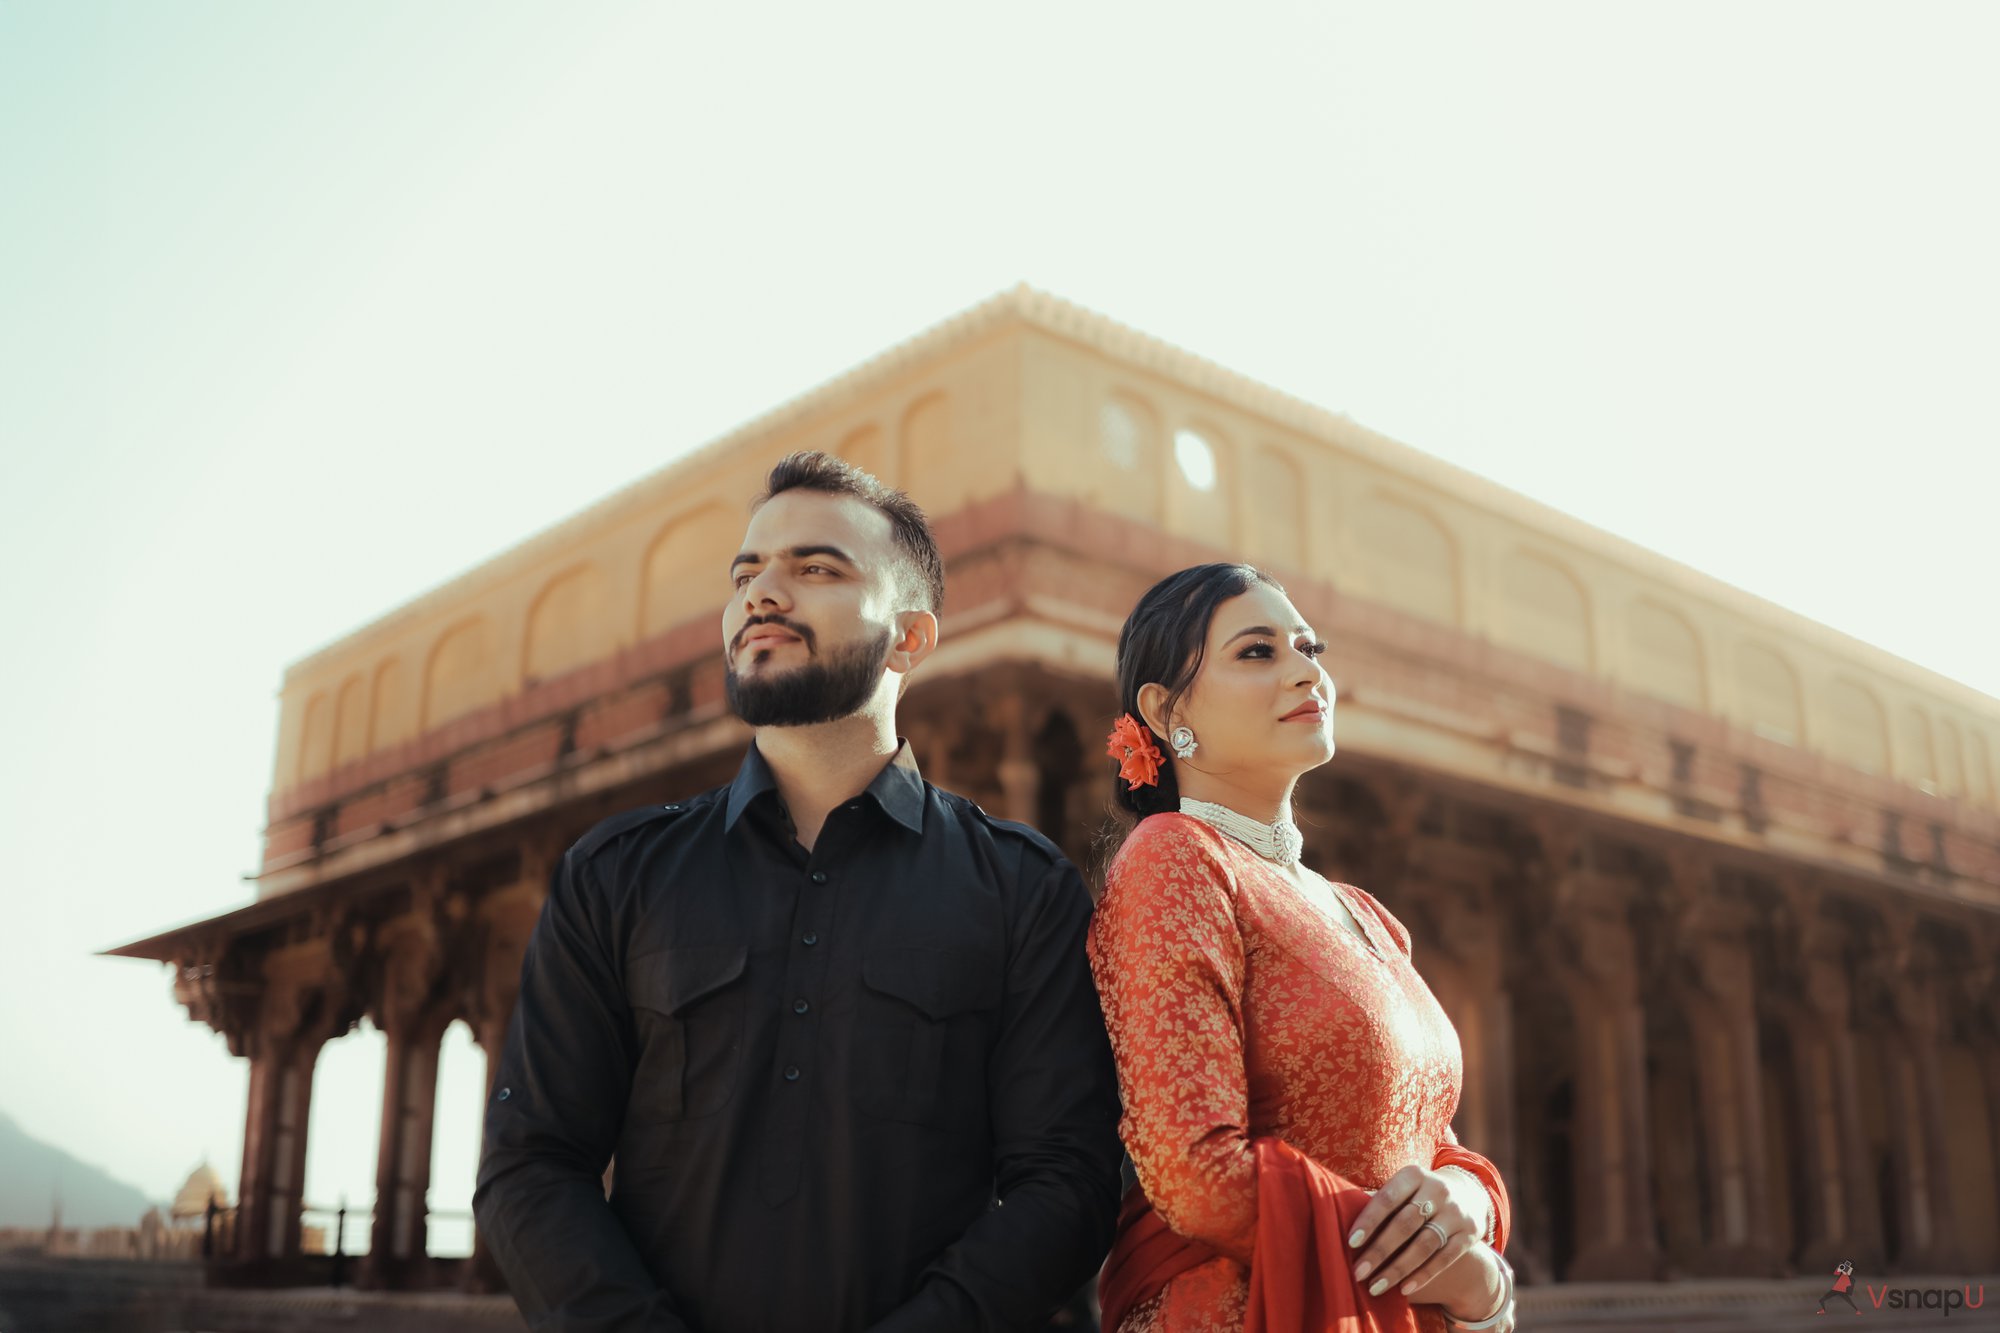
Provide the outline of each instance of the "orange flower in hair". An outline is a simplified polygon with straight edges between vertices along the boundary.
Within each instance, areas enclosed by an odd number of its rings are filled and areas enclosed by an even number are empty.
[[[1141,785],[1156,785],[1163,757],[1154,743],[1151,731],[1142,723],[1127,712],[1117,720],[1107,740],[1107,756],[1120,760],[1119,776],[1128,782],[1128,788],[1134,790]]]

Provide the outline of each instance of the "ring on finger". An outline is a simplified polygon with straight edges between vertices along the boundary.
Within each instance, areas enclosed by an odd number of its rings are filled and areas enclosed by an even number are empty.
[[[1423,1224],[1422,1229],[1431,1231],[1438,1237],[1439,1247],[1441,1249],[1448,1243],[1449,1237],[1443,1228],[1436,1221],[1430,1221]]]
[[[1412,1200],[1421,1217],[1429,1218],[1435,1210],[1436,1205],[1433,1201],[1426,1199]]]

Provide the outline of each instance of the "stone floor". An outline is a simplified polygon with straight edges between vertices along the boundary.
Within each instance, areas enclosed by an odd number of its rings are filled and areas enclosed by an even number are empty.
[[[348,1289],[306,1288],[261,1291],[204,1289],[195,1266],[0,1258],[0,1333],[351,1333],[484,1333],[525,1328],[510,1298],[451,1294],[365,1293]],[[1898,1309],[1874,1305],[1866,1278],[1853,1291],[1859,1314],[1836,1302],[1827,1316],[1814,1314],[1824,1284],[1817,1279],[1688,1281],[1652,1284],[1568,1284],[1521,1291],[1519,1327],[1525,1333],[1547,1329],[1575,1333],[1631,1333],[1635,1330],[1691,1330],[1695,1333],[1766,1333],[1848,1326],[1871,1333],[1905,1333],[1909,1330],[2000,1327],[2000,1275],[1968,1280],[1977,1309]],[[1968,1278],[1955,1276],[1892,1278],[1894,1290],[1964,1293]]]

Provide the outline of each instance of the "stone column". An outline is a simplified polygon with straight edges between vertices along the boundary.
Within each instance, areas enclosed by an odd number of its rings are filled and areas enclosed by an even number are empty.
[[[1556,977],[1569,1003],[1577,1035],[1575,1168],[1578,1250],[1566,1272],[1570,1281],[1638,1281],[1657,1277],[1661,1260],[1655,1237],[1645,1078],[1645,1022],[1638,992],[1636,946],[1625,908],[1626,887],[1605,877],[1579,874],[1561,896],[1557,926],[1568,957]]]
[[[1967,1191],[1982,1189],[1990,1190],[1996,1198],[2000,1198],[2000,1042],[1988,1042],[1979,1063],[1985,1091],[1989,1130],[1992,1142],[1992,1173],[1985,1181],[1967,1180]],[[1989,1272],[2000,1262],[2000,1253],[1970,1256],[1969,1265],[1974,1271]]]
[[[1881,1272],[1886,1262],[1874,1171],[1861,1114],[1848,927],[1823,914],[1824,895],[1813,883],[1792,877],[1781,881],[1782,906],[1771,922],[1778,933],[1781,972],[1766,1003],[1788,1032],[1803,1122],[1789,1128],[1806,1169],[1808,1216],[1799,1219],[1801,1242],[1798,1265],[1807,1272],[1830,1272],[1839,1261],[1850,1260],[1861,1270]]]
[[[1805,1216],[1798,1218],[1798,1267],[1807,1272],[1830,1271],[1842,1259],[1879,1272],[1883,1262],[1879,1214],[1872,1205],[1873,1192],[1864,1152],[1844,968],[1834,959],[1810,959],[1805,964],[1806,983],[1797,1001],[1772,1004],[1790,1039],[1793,1080],[1799,1091],[1800,1123],[1786,1127],[1804,1169],[1806,1184]]]
[[[478,905],[476,934],[483,940],[477,987],[467,1007],[474,1038],[485,1057],[485,1097],[482,1102],[480,1131],[483,1151],[484,1112],[495,1094],[502,1050],[515,1005],[525,947],[544,902],[549,871],[563,852],[553,846],[523,849],[521,880],[514,886],[490,895]],[[470,1292],[504,1291],[504,1280],[475,1222],[472,1255],[463,1270],[461,1288]]]
[[[1689,1023],[1706,1155],[1707,1192],[1710,1205],[1703,1247],[1692,1263],[1697,1272],[1719,1276],[1778,1276],[1784,1259],[1771,1242],[1772,1215],[1763,1163],[1765,1133],[1753,974],[1747,938],[1755,918],[1748,908],[1721,900],[1707,868],[1682,859],[1671,866],[1670,911],[1664,927],[1672,934],[1672,995]]]
[[[240,1262],[261,1262],[270,1252],[271,1213],[270,1184],[277,1109],[276,1089],[281,1081],[284,1053],[272,1051],[252,1056],[237,1213],[233,1233],[234,1244],[233,1257]]]
[[[1940,1006],[1934,979],[1940,962],[1916,941],[1913,917],[1903,916],[1890,921],[1881,936],[1886,947],[1873,957],[1873,983],[1886,992],[1892,1019],[1878,1056],[1884,1075],[1896,1180],[1898,1215],[1902,1222],[1902,1248],[1894,1260],[1901,1271],[1947,1271],[1958,1266],[1958,1247],[1954,1238],[1951,1169],[1948,1159],[1938,1049],[1942,1035]]]
[[[423,1283],[428,1271],[426,1213],[438,1058],[442,1035],[454,1012],[443,996],[443,948],[425,894],[419,893],[415,910],[383,927],[384,981],[376,1012],[388,1043],[369,1254],[361,1269],[359,1284],[375,1290]]]
[[[1036,819],[1041,776],[1034,760],[1026,703],[1018,681],[996,701],[996,719],[1003,737],[1003,751],[997,767],[998,778],[1003,792],[1004,818],[1034,826]]]
[[[236,1258],[253,1263],[294,1259],[299,1255],[311,1088],[318,1052],[327,1040],[347,1030],[351,1021],[346,975],[327,934],[273,952],[263,960],[264,984],[255,1027],[243,1041],[253,1067],[234,1244]]]
[[[300,1256],[310,1106],[317,1056],[324,1043],[313,1033],[297,1040],[275,1081],[273,1129],[270,1164],[270,1258],[292,1259]]]
[[[1412,841],[1400,890],[1407,925],[1415,917],[1435,949],[1430,953],[1414,952],[1413,961],[1451,1019],[1461,1046],[1462,1083],[1456,1130],[1462,1144],[1492,1161],[1515,1196],[1516,1147],[1512,1001],[1504,982],[1502,916],[1490,886],[1495,868],[1486,857],[1416,834],[1412,818],[1401,831]]]

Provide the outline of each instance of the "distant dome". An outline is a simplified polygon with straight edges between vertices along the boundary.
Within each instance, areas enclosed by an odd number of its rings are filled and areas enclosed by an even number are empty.
[[[171,1206],[171,1218],[178,1219],[204,1217],[211,1197],[218,1207],[227,1207],[230,1201],[220,1179],[205,1160],[191,1174],[178,1192]]]

